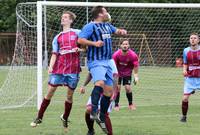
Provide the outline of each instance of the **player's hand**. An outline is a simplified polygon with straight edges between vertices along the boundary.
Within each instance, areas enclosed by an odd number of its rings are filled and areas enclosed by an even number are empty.
[[[79,52],[80,48],[76,47],[72,49],[73,51],[78,52]]]
[[[119,30],[118,34],[123,35],[127,35],[127,31],[124,29],[119,29]]]
[[[53,70],[53,69],[50,65],[48,68],[48,74],[51,74]]]
[[[187,74],[187,70],[183,70],[183,75],[186,76],[187,76],[188,72]]]
[[[99,40],[96,42],[95,42],[94,46],[97,47],[102,47],[104,43],[103,41]]]
[[[139,82],[139,77],[134,77],[134,82],[133,80],[134,85],[137,85]]]
[[[85,92],[86,91],[84,86],[81,86],[80,91],[81,94],[84,94]]]

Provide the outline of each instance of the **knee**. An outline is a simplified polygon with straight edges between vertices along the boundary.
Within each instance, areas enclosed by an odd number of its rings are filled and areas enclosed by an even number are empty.
[[[87,105],[86,108],[86,113],[89,113],[87,114],[91,113],[92,109],[92,106],[91,105]]]
[[[104,86],[104,81],[100,81],[102,80],[95,82],[95,86],[99,86],[103,88]]]
[[[127,93],[130,93],[131,92],[131,88],[129,86],[125,86],[125,89]]]
[[[45,97],[47,99],[51,99],[53,96],[55,92],[56,91],[49,91]]]
[[[189,95],[184,95],[182,98],[183,103],[184,102],[188,102],[189,98]]]
[[[73,95],[67,95],[67,101],[72,102],[73,102]]]

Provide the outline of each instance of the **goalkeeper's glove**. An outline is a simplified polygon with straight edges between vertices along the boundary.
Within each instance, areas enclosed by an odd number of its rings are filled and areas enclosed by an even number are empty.
[[[133,83],[135,84],[133,85],[137,85],[139,82],[139,77],[134,77]]]

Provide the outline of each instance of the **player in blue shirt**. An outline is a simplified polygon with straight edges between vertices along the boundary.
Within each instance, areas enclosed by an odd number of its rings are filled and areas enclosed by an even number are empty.
[[[112,57],[112,41],[111,34],[126,35],[127,31],[123,29],[118,29],[108,22],[109,14],[106,9],[102,6],[97,6],[93,8],[91,12],[93,20],[89,23],[85,25],[79,35],[78,43],[82,45],[84,45],[88,46],[87,55],[87,63],[90,74],[91,73],[94,84],[94,87],[91,94],[92,108],[91,115],[90,115],[92,119],[93,119],[98,123],[105,133],[107,133],[107,130],[105,124],[105,115],[108,109],[113,89],[113,77],[112,70],[109,65],[109,61]],[[101,93],[103,93],[103,97],[101,98],[101,102],[100,104],[101,108],[100,113],[96,113],[98,112],[98,103],[100,96]]]

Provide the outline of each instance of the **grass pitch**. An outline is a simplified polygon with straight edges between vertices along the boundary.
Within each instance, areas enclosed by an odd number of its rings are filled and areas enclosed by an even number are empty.
[[[112,111],[110,115],[113,127],[114,135],[200,135],[200,109],[199,94],[198,92],[190,98],[189,106],[188,119],[187,123],[183,123],[179,122],[181,111],[181,102],[183,83],[182,70],[178,68],[142,67],[139,72],[140,82],[137,86],[132,85],[134,96],[134,100],[137,106],[137,111],[129,111],[127,107],[128,103],[126,98],[124,88],[121,92],[120,103],[121,107],[119,112]],[[58,88],[45,114],[42,124],[35,128],[30,127],[30,123],[35,117],[37,113],[36,107],[25,107],[13,109],[4,109],[0,110],[0,135],[65,135],[62,126],[62,124],[59,117],[63,112],[66,93],[64,88]],[[74,102],[70,118],[69,132],[66,135],[86,135],[87,129],[84,119],[85,105],[92,89],[93,85],[91,84],[88,85],[86,94],[80,96],[78,89],[85,79],[87,72],[85,68],[80,76],[80,83],[74,95]],[[7,76],[7,70],[0,70],[0,87]],[[103,133],[97,125],[95,124],[96,135],[102,135]],[[16,94],[12,96],[15,98]]]

